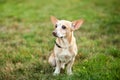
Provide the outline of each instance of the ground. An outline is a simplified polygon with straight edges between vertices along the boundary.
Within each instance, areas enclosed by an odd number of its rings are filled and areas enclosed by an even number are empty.
[[[110,1],[104,0],[58,0],[60,1],[54,0],[0,0],[0,80],[120,80],[120,5],[119,7],[120,1],[118,0],[108,0]],[[84,23],[79,30],[77,30],[74,34],[77,40],[78,50],[78,54],[76,58],[75,62],[73,66],[73,73],[75,73],[71,76],[67,76],[65,71],[63,71],[60,75],[56,76],[53,76],[52,74],[54,70],[47,62],[49,54],[52,52],[55,38],[51,34],[54,28],[50,20],[50,15],[53,15],[60,19],[70,20],[71,21],[79,19],[83,19]]]

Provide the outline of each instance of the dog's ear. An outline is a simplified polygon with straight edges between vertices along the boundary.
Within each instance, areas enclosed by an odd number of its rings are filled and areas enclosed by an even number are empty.
[[[82,24],[83,24],[83,20],[81,18],[80,20],[72,21],[73,27],[72,25],[73,29],[74,30],[75,30],[79,29]]]
[[[58,20],[56,17],[52,16],[51,17],[51,21],[55,26],[56,24],[56,23]]]

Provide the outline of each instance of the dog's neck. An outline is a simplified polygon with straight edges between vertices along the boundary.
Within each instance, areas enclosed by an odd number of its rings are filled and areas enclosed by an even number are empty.
[[[74,36],[73,37],[73,32],[72,32],[65,37],[61,38],[57,38],[57,42],[59,45],[60,46],[62,47],[60,48],[67,48],[71,47]]]

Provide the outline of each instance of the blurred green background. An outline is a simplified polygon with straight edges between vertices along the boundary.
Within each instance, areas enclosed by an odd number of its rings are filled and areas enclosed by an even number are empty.
[[[58,0],[4,0],[0,0],[0,80],[120,80],[120,1],[118,0]],[[74,75],[70,76],[66,76],[66,71],[62,73],[58,76],[53,76],[52,74],[54,70],[47,62],[49,54],[52,52],[55,38],[52,36],[53,26],[50,20],[51,15],[55,16],[60,19],[70,20],[71,21],[79,19],[84,19],[84,23],[80,29],[75,32],[75,35],[77,39],[78,50],[78,55],[76,56],[76,60],[73,66],[73,71]]]

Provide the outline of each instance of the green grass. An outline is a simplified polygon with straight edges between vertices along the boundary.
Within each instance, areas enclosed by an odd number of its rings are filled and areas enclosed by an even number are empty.
[[[54,0],[0,0],[0,80],[120,80],[120,24],[120,6],[119,8],[120,1],[118,0],[108,0],[110,1],[104,0],[58,0],[60,1]],[[60,19],[64,19],[72,21],[72,20],[76,20],[80,18],[84,19],[84,23],[81,28],[77,31],[76,30],[75,35],[77,40],[78,50],[79,50],[75,62],[73,66],[73,71],[74,75],[70,76],[66,76],[66,72],[64,72],[57,76],[53,76],[52,74],[54,70],[48,63],[47,61],[50,53],[53,49],[54,43],[55,38],[53,37],[51,33],[53,29],[53,26],[50,20],[50,15],[53,15]]]

